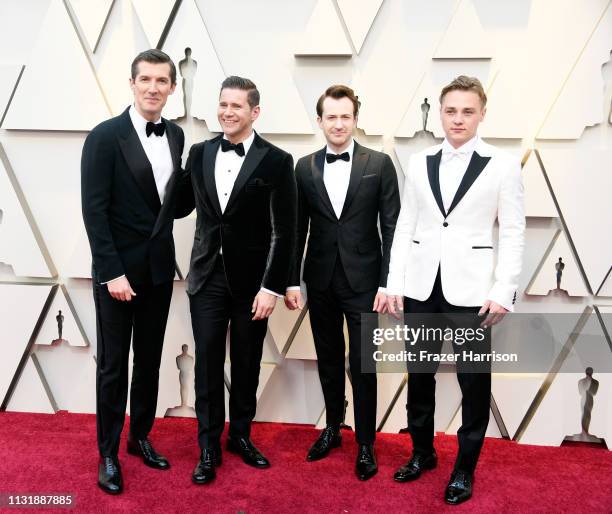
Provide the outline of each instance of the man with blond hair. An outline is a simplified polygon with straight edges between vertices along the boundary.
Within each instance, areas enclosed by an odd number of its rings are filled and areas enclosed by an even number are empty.
[[[444,143],[426,149],[411,157],[405,180],[401,209],[393,241],[387,284],[389,312],[394,313],[404,310],[406,314],[433,313],[468,316],[470,325],[488,327],[500,321],[507,312],[513,310],[522,260],[525,223],[520,161],[482,141],[476,131],[486,112],[486,95],[478,79],[460,75],[443,89],[440,96],[440,114],[445,137]],[[471,373],[458,360],[457,375],[462,394],[462,425],[458,431],[458,456],[445,493],[445,502],[458,505],[471,497],[473,476],[489,420],[491,384],[490,366]],[[424,470],[436,468],[437,458],[434,448],[435,369],[410,371],[408,382],[408,426],[413,442],[413,453],[409,461],[395,473],[394,479],[399,482],[415,481]],[[499,225],[498,238],[494,241],[493,229],[496,219]],[[459,346],[452,344],[456,354]]]

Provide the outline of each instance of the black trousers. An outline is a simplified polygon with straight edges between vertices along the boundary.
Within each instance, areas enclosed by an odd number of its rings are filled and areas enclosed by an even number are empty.
[[[343,330],[343,317],[346,317],[349,337],[349,363],[352,382],[356,441],[361,444],[371,444],[375,441],[377,385],[376,374],[361,373],[361,313],[372,313],[372,308],[377,289],[363,293],[355,293],[350,286],[338,255],[330,286],[324,290],[308,289],[308,300],[310,319],[318,362],[318,369],[326,406],[326,421],[328,425],[339,425],[343,419],[345,391],[345,342]]]
[[[459,449],[454,469],[473,473],[482,447],[489,420],[491,388],[491,371],[475,373],[462,372],[458,362],[457,377],[462,394],[462,424],[457,433]],[[408,428],[412,438],[415,453],[428,454],[433,452],[435,400],[435,371],[431,373],[409,373],[407,410],[408,416]],[[431,296],[424,302],[405,297],[405,313],[465,313],[474,315],[472,326],[477,327],[483,319],[477,316],[480,307],[460,307],[449,304],[443,295],[439,269]],[[455,354],[459,349],[454,344]]]
[[[221,256],[219,256],[214,269],[202,289],[190,297],[190,306],[193,332],[195,341],[195,388],[196,398],[195,407],[198,420],[198,440],[200,448],[218,448],[225,421],[224,382],[224,366],[226,351],[226,339],[229,323],[230,337],[231,384],[229,407],[229,434],[232,438],[249,437],[251,423],[256,413],[256,392],[258,387],[263,344],[267,328],[267,319],[253,321],[252,304],[255,296],[235,297],[230,293]]]
[[[137,295],[128,302],[116,300],[109,294],[107,286],[94,283],[93,291],[96,313],[97,339],[96,413],[98,445],[101,456],[117,456],[120,438],[124,422],[128,391],[128,364],[131,339],[133,343],[133,366],[130,393],[130,434],[137,439],[146,438],[153,425],[157,405],[159,370],[165,331],[173,287],[173,282],[169,281],[160,285],[131,285]]]

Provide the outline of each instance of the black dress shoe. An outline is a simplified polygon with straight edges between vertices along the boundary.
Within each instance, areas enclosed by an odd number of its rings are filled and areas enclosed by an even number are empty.
[[[470,499],[472,495],[472,488],[473,478],[472,474],[467,472],[458,470],[453,472],[445,492],[445,502],[452,505],[456,505],[464,502]]]
[[[323,458],[327,456],[332,448],[338,448],[341,444],[341,434],[339,426],[327,426],[322,431],[316,441],[312,446],[309,451],[306,458],[307,461],[315,461]]]
[[[139,439],[139,440],[128,438],[127,447],[127,452],[132,455],[141,456],[145,465],[155,469],[166,470],[170,468],[170,465],[167,459],[157,453],[148,439]]]
[[[435,452],[428,455],[417,454],[413,454],[409,461],[398,469],[394,475],[394,480],[398,482],[406,482],[418,479],[421,475],[422,471],[434,469],[437,465],[437,456]]]
[[[228,451],[239,454],[245,463],[257,468],[268,468],[270,464],[266,457],[255,447],[249,438],[243,437],[238,438],[228,438],[227,443],[227,447]]]
[[[363,481],[367,480],[376,474],[378,469],[376,459],[374,453],[373,445],[361,444],[360,443],[357,458],[355,472],[358,478]]]
[[[210,448],[206,448],[201,451],[201,455],[199,461],[192,474],[192,481],[194,484],[201,485],[211,482],[216,476],[215,468],[221,465],[221,451]]]
[[[118,494],[122,492],[123,488],[121,469],[117,458],[109,457],[103,457],[99,464],[98,486],[105,492],[109,494]]]

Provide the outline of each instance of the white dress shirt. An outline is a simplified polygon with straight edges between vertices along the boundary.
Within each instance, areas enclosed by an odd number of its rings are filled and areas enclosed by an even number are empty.
[[[163,205],[167,184],[174,170],[174,167],[167,137],[167,132],[164,132],[163,136],[158,136],[153,133],[147,137],[146,130],[147,120],[131,105],[129,111],[130,119],[138,136],[147,157],[151,165],[157,190],[161,202]],[[122,275],[103,284],[105,284],[126,276]],[[161,122],[161,117],[153,123],[157,124]]]
[[[337,153],[341,154],[345,152],[349,153],[350,161],[345,161],[339,159],[332,163],[328,163],[325,159],[323,173],[324,183],[333,208],[337,218],[340,218],[343,208],[349,184],[354,150],[354,141],[352,138],[349,145],[345,150]],[[327,145],[326,153],[337,154]]]
[[[233,150],[223,152],[220,144],[216,157],[214,170],[217,193],[222,213],[224,212],[234,186],[235,181],[239,173],[248,152],[254,140],[255,133],[253,130],[250,135],[242,142],[244,149],[244,156],[240,156]],[[263,287],[260,290],[277,297],[283,296]],[[228,139],[224,134],[223,139]],[[222,247],[219,253],[222,254]]]
[[[247,154],[254,140],[255,133],[252,131],[248,138],[242,141],[244,148],[244,156],[240,156],[234,151],[223,152],[220,144],[219,146],[215,163],[215,178],[217,193],[222,213],[224,212],[233,188],[236,179]],[[225,134],[222,138],[227,140]]]
[[[478,141],[478,136],[475,136],[456,150],[445,138],[442,144],[442,154],[439,171],[439,181],[441,194],[445,211],[447,212],[451,204],[469,164],[471,158]]]
[[[152,133],[148,138],[146,134],[146,127],[147,121],[132,105],[129,110],[130,118],[152,168],[157,189],[161,203],[163,204],[167,184],[173,172],[174,168],[166,131],[163,136],[158,136]],[[161,117],[153,123],[157,124],[161,122]]]

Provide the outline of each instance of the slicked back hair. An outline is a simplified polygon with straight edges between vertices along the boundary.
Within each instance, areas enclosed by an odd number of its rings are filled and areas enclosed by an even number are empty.
[[[260,104],[260,94],[254,82],[249,79],[238,76],[229,76],[222,82],[220,92],[224,89],[237,89],[247,91],[247,100],[251,109],[252,109]]]

